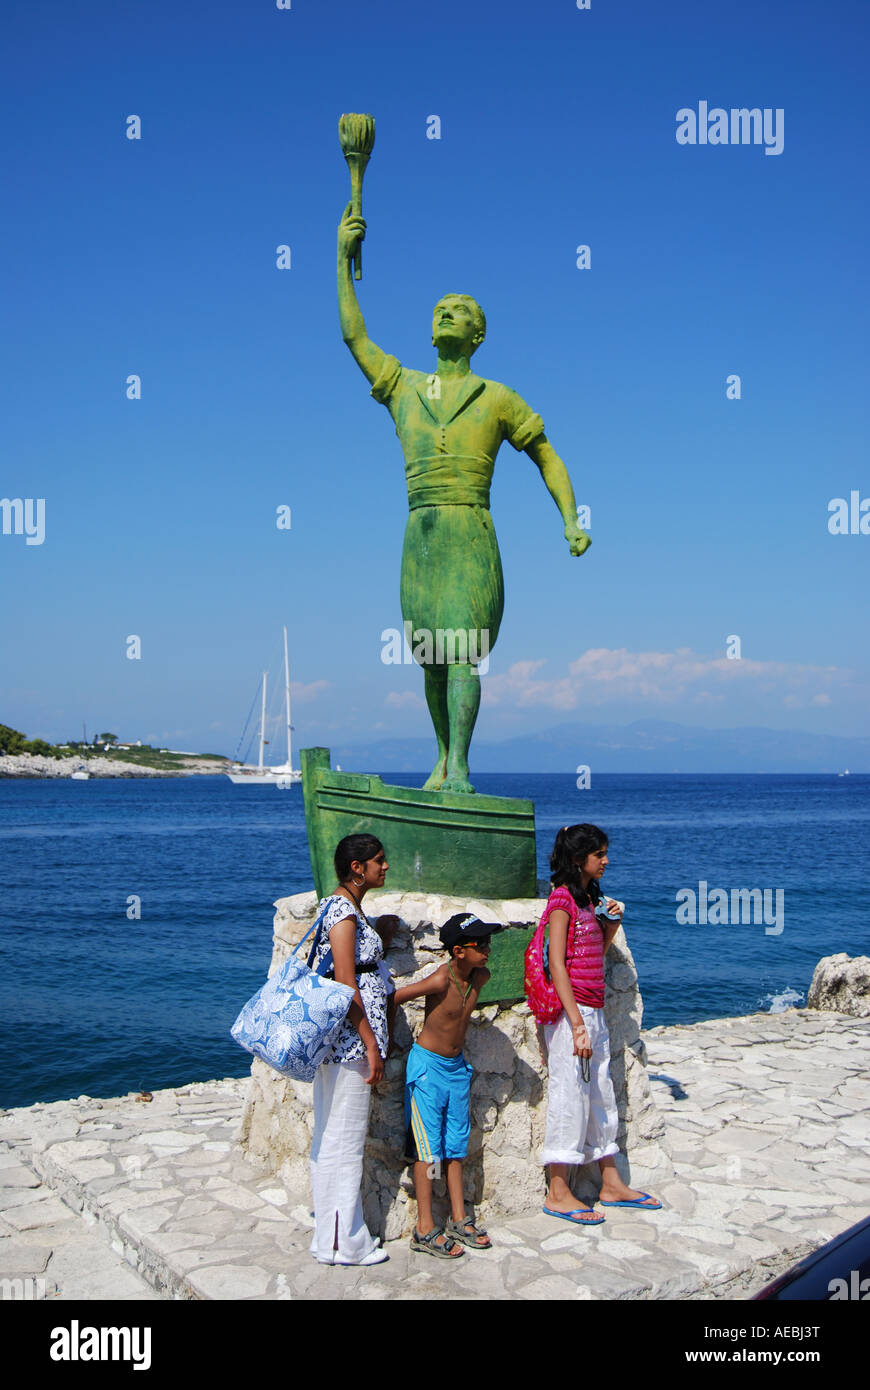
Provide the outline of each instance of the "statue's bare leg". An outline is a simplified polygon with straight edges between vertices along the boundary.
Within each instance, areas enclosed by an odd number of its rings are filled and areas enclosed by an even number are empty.
[[[469,781],[468,751],[480,704],[480,680],[477,667],[470,664],[452,664],[448,666],[447,697],[447,707],[449,720],[449,736],[447,766],[447,774],[441,786],[442,791],[471,793],[475,790]]]
[[[425,693],[428,707],[437,739],[438,753],[435,765],[424,786],[423,790],[441,790],[447,773],[447,768],[450,724],[448,709],[448,694],[447,667],[442,666],[424,667]]]

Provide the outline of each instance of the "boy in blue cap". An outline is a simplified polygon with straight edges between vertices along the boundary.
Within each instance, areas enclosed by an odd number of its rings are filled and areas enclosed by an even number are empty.
[[[464,1255],[463,1245],[480,1250],[492,1247],[487,1232],[466,1216],[462,1171],[470,1134],[469,1092],[472,1070],[461,1053],[471,1013],[490,974],[486,967],[492,934],[502,929],[498,924],[484,923],[473,914],[457,913],[440,929],[440,940],[451,958],[423,979],[395,991],[396,1006],[425,995],[425,1023],[408,1056],[405,1087],[405,1111],[409,1134],[409,1150],[415,1152],[414,1181],[419,1213],[410,1248],[441,1258],[455,1258]],[[432,1214],[432,1180],[444,1160],[452,1218],[445,1227],[435,1225]]]

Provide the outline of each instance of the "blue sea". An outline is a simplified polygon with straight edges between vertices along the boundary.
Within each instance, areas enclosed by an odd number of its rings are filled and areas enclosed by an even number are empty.
[[[250,1059],[227,1035],[238,1010],[265,979],[270,959],[273,901],[311,887],[301,790],[234,786],[223,776],[164,780],[0,780],[0,1105],[9,1107],[79,1095],[108,1096],[248,1073]],[[804,1001],[815,963],[826,953],[869,951],[870,776],[770,775],[596,775],[587,791],[565,775],[477,775],[478,791],[535,800],[540,878],[548,877],[548,856],[556,830],[565,822],[592,821],[610,836],[610,864],[602,886],[627,904],[625,927],[638,966],[647,1027],[780,1008]],[[784,892],[783,931],[767,933],[763,924],[677,924],[677,893],[704,882],[712,889],[753,888]],[[390,773],[384,780],[418,787],[424,778]],[[141,918],[128,919],[128,899],[139,898]]]

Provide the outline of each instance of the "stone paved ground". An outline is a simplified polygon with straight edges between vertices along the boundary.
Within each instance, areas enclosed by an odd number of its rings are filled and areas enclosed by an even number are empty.
[[[652,1089],[666,1119],[669,1148],[678,1177],[657,1190],[667,1209],[656,1214],[609,1208],[604,1226],[580,1231],[535,1212],[490,1226],[494,1249],[468,1253],[453,1265],[411,1252],[406,1241],[389,1243],[390,1261],[371,1268],[324,1268],[307,1253],[311,1221],[306,1192],[293,1192],[251,1168],[235,1144],[247,1082],[230,1079],[155,1093],[150,1103],[134,1098],[61,1102],[0,1113],[0,1278],[42,1278],[44,1296],[64,1298],[352,1299],[511,1298],[649,1299],[746,1297],[799,1257],[870,1213],[869,1020],[793,1009],[785,1013],[657,1029],[646,1034]]]
[[[6,1112],[0,1119],[3,1137],[0,1143],[0,1298],[55,1299],[62,1301],[80,1299],[153,1300],[161,1297],[111,1244],[105,1232],[90,1212],[79,1215],[63,1202],[32,1166],[29,1137],[33,1127],[28,1118],[31,1111]],[[9,1123],[10,1116],[25,1117],[26,1123]]]

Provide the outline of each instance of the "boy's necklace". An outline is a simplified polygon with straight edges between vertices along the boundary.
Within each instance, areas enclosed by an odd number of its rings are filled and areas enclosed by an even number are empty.
[[[455,975],[451,964],[448,964],[448,973],[461,996],[463,1004],[465,1003],[472,989],[472,984],[469,980],[468,986],[464,993],[463,992]]]

